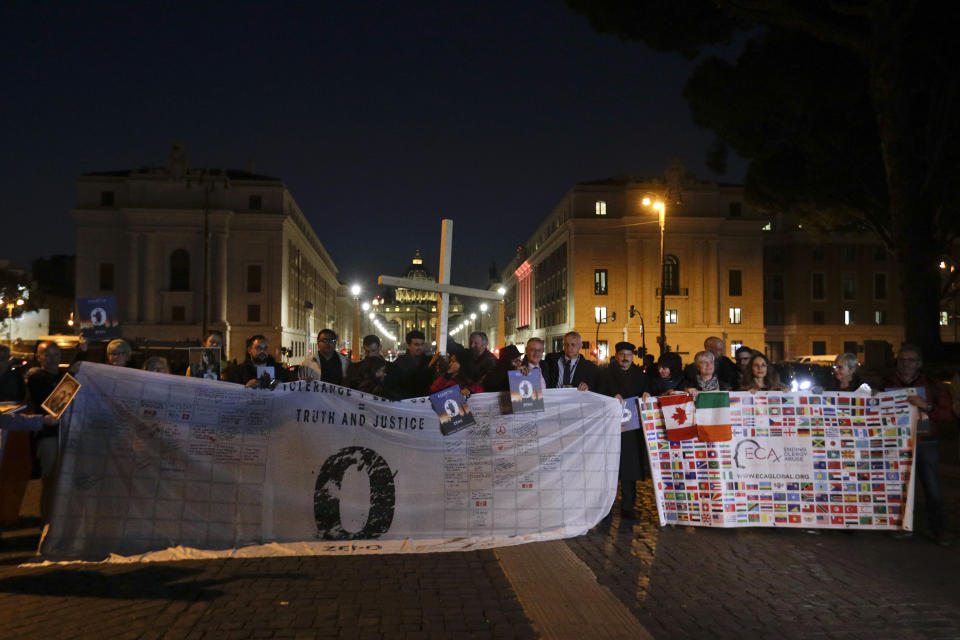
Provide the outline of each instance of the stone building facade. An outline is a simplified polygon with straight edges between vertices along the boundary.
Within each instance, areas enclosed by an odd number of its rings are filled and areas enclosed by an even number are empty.
[[[85,174],[77,182],[77,199],[72,213],[77,223],[76,297],[115,296],[123,337],[157,343],[188,343],[201,339],[204,300],[207,308],[207,327],[225,332],[228,357],[243,359],[245,338],[258,333],[267,336],[276,357],[298,362],[314,349],[317,330],[328,325],[347,337],[352,317],[343,313],[343,287],[338,283],[336,266],[282,180],[246,171],[190,168],[182,151],[175,146],[166,166]],[[209,227],[205,275],[204,221]]]
[[[680,161],[672,161],[662,177],[647,178],[617,177],[575,185],[548,214],[501,275],[505,288],[505,342],[521,344],[533,335],[545,338],[547,350],[559,350],[565,332],[576,329],[600,361],[607,360],[615,343],[624,339],[647,347],[649,354],[659,354],[661,268],[658,214],[642,203],[646,195],[666,202],[664,261],[666,344],[688,361],[702,347],[704,339],[714,334],[725,339],[730,350],[739,343],[762,349],[766,339],[763,322],[762,229],[766,221],[744,202],[742,186],[703,181],[686,172]]]

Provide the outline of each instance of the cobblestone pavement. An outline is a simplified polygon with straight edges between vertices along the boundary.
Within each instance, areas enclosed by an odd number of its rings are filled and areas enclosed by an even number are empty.
[[[422,556],[297,557],[99,566],[95,565],[20,569],[7,564],[0,569],[0,637],[7,638],[215,639],[278,638],[535,638],[534,633],[491,551]]]
[[[688,527],[659,527],[650,482],[640,484],[638,520],[625,521],[615,514],[586,535],[566,541],[570,547],[632,612],[655,638],[960,638],[960,545],[955,536],[952,547],[940,547],[926,537],[921,508],[916,511],[919,533],[909,540],[895,540],[886,532],[850,532],[827,530],[815,535],[796,529],[711,529]],[[960,478],[945,478],[949,523],[960,523]],[[619,502],[612,513],[619,515]]]
[[[38,539],[36,528],[4,533],[7,546],[0,549],[0,638],[172,638],[535,638],[536,632],[492,551],[407,556],[297,557],[118,565],[74,565],[27,569],[16,566],[30,557]],[[912,540],[893,540],[887,533],[824,531],[817,535],[790,529],[658,527],[650,486],[641,486],[638,520],[624,522],[617,514],[567,544],[655,638],[960,638],[960,543],[941,548],[924,537],[923,525]],[[946,480],[949,523],[960,522],[960,477]]]
[[[56,565],[40,568],[18,568],[18,564],[30,559],[38,543],[38,528],[4,532],[5,546],[0,548],[0,638],[58,639],[107,638],[111,640],[194,639],[326,638],[363,639],[498,638],[534,639],[536,634],[492,551],[414,555],[298,557],[187,561],[165,563]],[[35,524],[38,504],[36,483],[32,483],[23,510],[29,524]]]

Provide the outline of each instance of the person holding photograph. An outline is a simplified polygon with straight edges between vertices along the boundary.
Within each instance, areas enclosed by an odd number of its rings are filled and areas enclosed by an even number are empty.
[[[246,343],[247,351],[247,356],[243,363],[232,366],[226,377],[228,381],[254,388],[273,388],[268,385],[280,382],[289,382],[288,370],[277,362],[269,353],[269,344],[267,338],[260,333],[249,338]],[[269,376],[272,370],[273,376]]]
[[[187,377],[201,377],[205,379],[225,379],[225,375],[230,365],[230,363],[224,359],[225,352],[223,334],[217,330],[209,330],[204,337],[201,346],[206,349],[210,349],[210,352],[203,352],[202,361],[207,368],[199,375],[194,376],[192,369],[192,365],[188,365],[185,375]],[[220,353],[219,370],[215,367],[216,362],[214,354]],[[219,376],[215,373],[210,373],[219,371]]]

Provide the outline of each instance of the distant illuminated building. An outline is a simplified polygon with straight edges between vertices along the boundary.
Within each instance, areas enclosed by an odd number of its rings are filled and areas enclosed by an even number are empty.
[[[383,331],[378,332],[373,320],[368,317],[370,324],[370,333],[377,333],[381,338],[385,349],[405,350],[405,337],[408,332],[417,329],[424,333],[428,351],[434,351],[433,344],[436,340],[436,320],[438,293],[430,291],[401,287],[391,289],[385,288],[379,296],[373,300],[370,313],[382,326],[393,334],[395,340],[384,340]],[[424,265],[421,253],[417,248],[408,268],[403,272],[402,277],[422,281],[426,283],[437,283],[436,279]],[[449,324],[452,328],[461,320],[463,313],[463,305],[456,296],[450,296]],[[468,333],[462,332],[453,337],[459,343],[466,344]]]

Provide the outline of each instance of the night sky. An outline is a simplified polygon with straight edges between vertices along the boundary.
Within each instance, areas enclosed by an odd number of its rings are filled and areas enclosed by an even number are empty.
[[[591,31],[588,22],[557,1],[494,2],[479,3],[423,2],[404,3],[322,2],[306,7],[282,3],[197,3],[172,11],[125,2],[60,7],[34,2],[5,2],[0,9],[0,36],[3,40],[1,194],[6,240],[0,254],[25,267],[36,256],[75,252],[75,229],[70,215],[76,177],[85,172],[164,165],[172,141],[184,141],[191,165],[255,170],[284,180],[340,269],[340,281],[372,285],[378,273],[400,274],[416,247],[422,247],[427,266],[436,273],[441,218],[454,219],[454,283],[485,287],[490,261],[502,267],[573,183],[621,174],[658,175],[670,156],[678,156],[700,177],[731,182],[742,180],[745,163],[735,160],[726,176],[714,175],[703,162],[713,135],[694,126],[680,92],[693,63]]]

